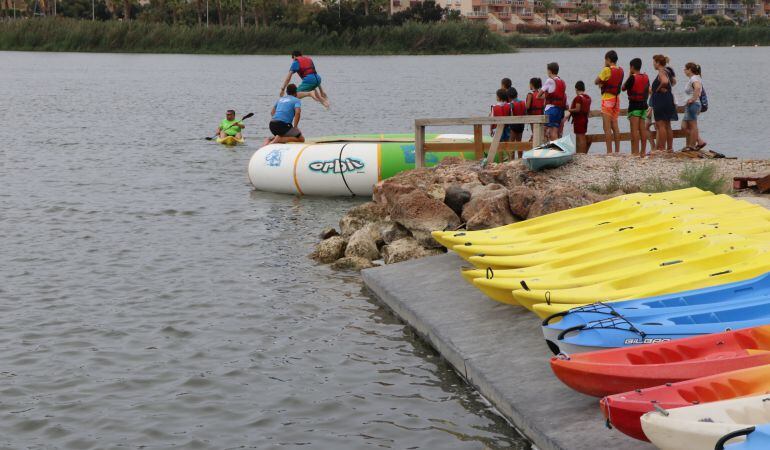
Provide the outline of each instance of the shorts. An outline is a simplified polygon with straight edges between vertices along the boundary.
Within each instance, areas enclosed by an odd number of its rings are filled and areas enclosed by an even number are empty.
[[[698,116],[701,110],[701,106],[700,102],[694,102],[685,106],[684,116],[683,121],[697,121]]]
[[[588,118],[584,116],[577,117],[573,116],[573,132],[576,134],[586,134],[588,126]]]
[[[601,110],[602,114],[611,116],[610,117],[616,120],[619,116],[620,108],[620,102],[618,96],[601,100]]]
[[[321,83],[321,78],[316,74],[311,74],[302,79],[301,84],[297,88],[298,92],[309,92],[314,90],[319,87],[320,87]]]
[[[523,124],[512,124],[508,126],[511,132],[519,133],[523,133],[524,131],[525,125]]]
[[[280,121],[271,121],[269,124],[269,128],[271,132],[274,136],[287,137],[302,137],[301,131],[297,128],[288,123]]]
[[[564,111],[562,108],[555,106],[550,106],[544,113],[548,118],[548,123],[545,124],[545,127],[557,128],[561,127],[561,123],[564,116]]]
[[[638,117],[643,120],[647,120],[647,110],[645,109],[641,109],[637,110],[629,110],[627,116],[629,118],[634,117]]]
[[[507,126],[503,126],[502,131],[502,133],[500,139],[501,142],[505,142],[510,141],[510,130]],[[493,131],[493,133],[497,132],[497,131],[496,127]]]

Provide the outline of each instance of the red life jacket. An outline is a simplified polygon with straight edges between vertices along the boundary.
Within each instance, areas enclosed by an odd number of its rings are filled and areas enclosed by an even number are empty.
[[[298,56],[294,58],[299,64],[298,74],[300,78],[304,78],[309,75],[316,74],[315,66],[311,58],[303,56]]]
[[[556,106],[563,109],[567,107],[566,94],[566,83],[561,79],[558,76],[553,79],[555,83],[556,87],[553,93],[546,93],[546,104]]]
[[[504,103],[502,104],[496,104],[491,106],[492,114],[494,117],[505,116],[511,116],[511,103]],[[491,130],[495,130],[497,125],[491,125]]]
[[[545,99],[539,96],[541,89],[527,95],[530,103],[530,107],[526,114],[530,115],[542,115],[544,110],[545,103]]]
[[[623,69],[617,66],[611,66],[610,69],[610,75],[609,79],[602,84],[601,89],[602,94],[607,93],[611,94],[616,95],[620,94],[624,75]]]
[[[527,114],[526,105],[525,101],[517,100],[519,101],[515,101],[511,102],[511,115],[516,116],[523,116]]]
[[[591,103],[591,97],[584,93],[575,97],[573,101],[573,108],[579,104],[580,106],[580,112],[572,114],[573,124],[576,120],[584,118],[587,120],[590,111]]]
[[[634,83],[630,90],[627,91],[629,101],[639,102],[646,101],[649,93],[649,79],[647,75],[643,73],[638,73],[633,75],[634,79]]]

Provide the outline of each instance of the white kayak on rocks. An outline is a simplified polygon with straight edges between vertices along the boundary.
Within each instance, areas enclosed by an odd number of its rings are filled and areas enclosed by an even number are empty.
[[[759,396],[745,397],[666,410],[661,409],[644,414],[641,419],[642,429],[649,440],[661,450],[713,450],[719,439],[726,434],[760,424],[770,423],[770,393]]]

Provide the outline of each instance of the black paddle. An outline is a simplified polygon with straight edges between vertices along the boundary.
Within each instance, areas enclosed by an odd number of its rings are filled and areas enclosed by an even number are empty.
[[[238,122],[242,122],[242,121],[252,117],[255,114],[253,113],[249,113],[242,117],[242,119]],[[205,137],[205,140],[209,141],[213,140],[217,138],[217,135],[216,135],[212,137]],[[235,124],[236,123],[232,124],[223,130],[221,131],[225,131],[235,125]]]

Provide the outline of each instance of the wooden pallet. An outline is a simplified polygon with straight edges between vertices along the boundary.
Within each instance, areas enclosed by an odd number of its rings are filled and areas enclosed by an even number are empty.
[[[770,193],[770,175],[762,177],[734,177],[733,182],[733,189],[738,190],[746,189],[750,187],[756,187],[760,193]]]

